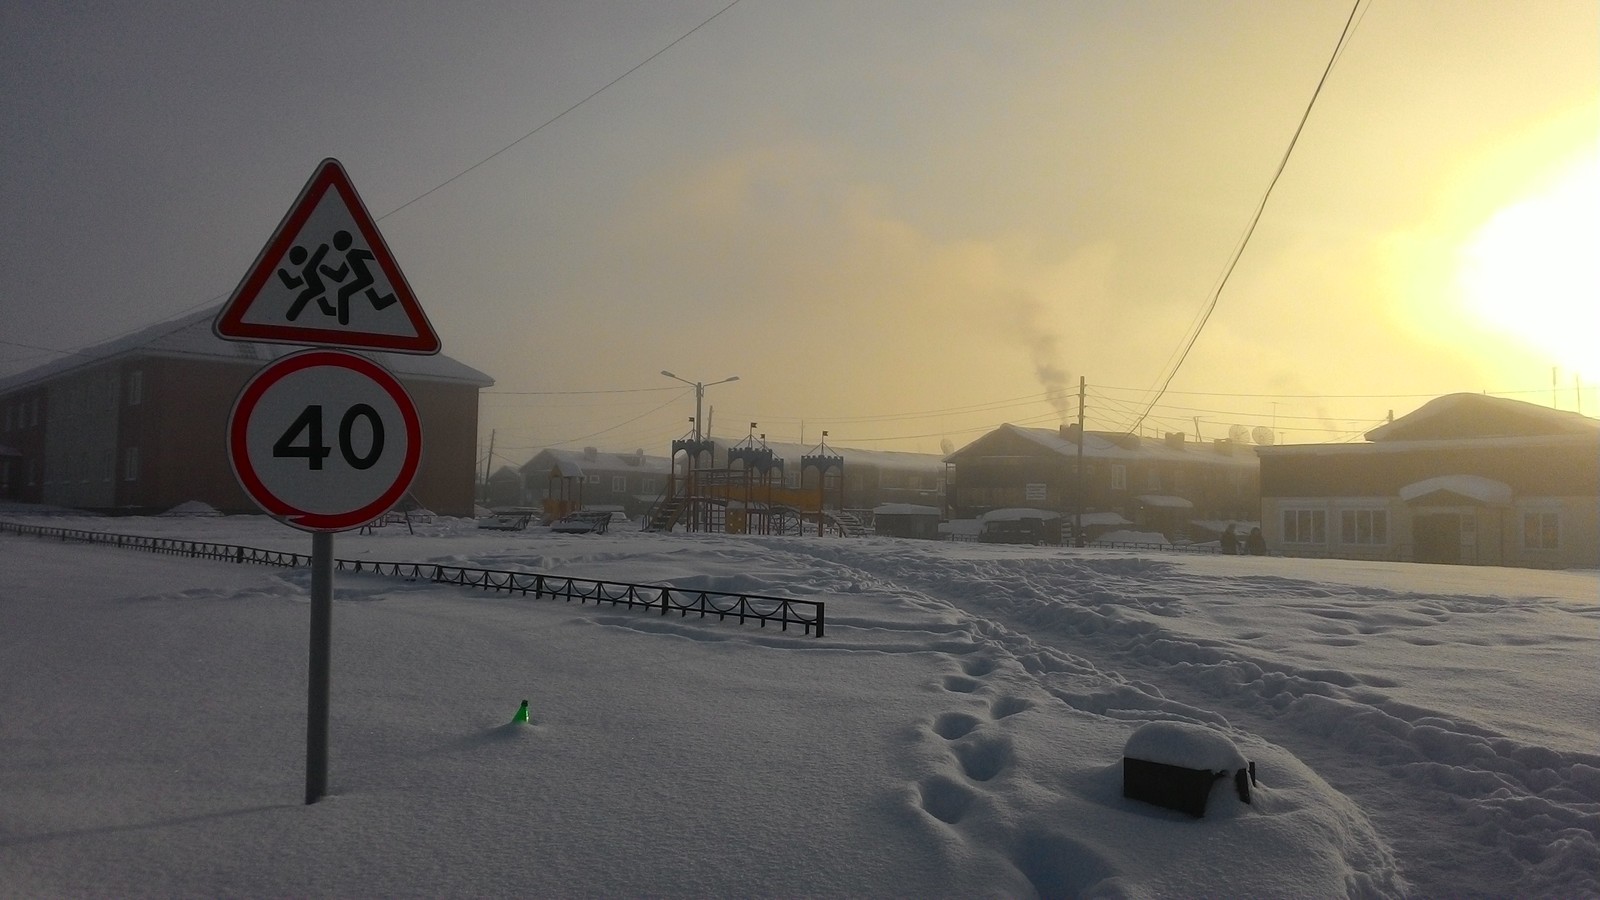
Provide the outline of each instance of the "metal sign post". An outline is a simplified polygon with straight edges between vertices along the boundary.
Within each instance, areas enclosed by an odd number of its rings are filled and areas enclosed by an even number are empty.
[[[312,539],[310,642],[307,719],[306,781],[305,803],[311,805],[327,793],[329,719],[331,674],[331,626],[333,558],[333,532],[315,532]]]

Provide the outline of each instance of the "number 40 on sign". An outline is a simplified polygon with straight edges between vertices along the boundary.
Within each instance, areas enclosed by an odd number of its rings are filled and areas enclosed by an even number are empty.
[[[310,531],[341,531],[361,526],[390,509],[408,490],[416,474],[422,450],[420,419],[410,397],[394,375],[370,360],[352,353],[322,349],[292,354],[262,369],[246,384],[236,400],[229,420],[229,454],[239,483],[258,505],[295,527]]]

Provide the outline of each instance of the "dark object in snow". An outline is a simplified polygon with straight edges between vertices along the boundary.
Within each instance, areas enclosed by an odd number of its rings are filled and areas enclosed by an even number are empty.
[[[1197,818],[1203,817],[1214,781],[1233,773],[1235,792],[1243,803],[1251,803],[1250,787],[1255,783],[1255,768],[1224,735],[1203,726],[1173,722],[1150,722],[1136,730],[1126,745],[1123,760],[1123,796],[1186,813]]]
[[[1197,818],[1204,816],[1212,784],[1219,775],[1206,770],[1188,768],[1124,757],[1123,764],[1123,796],[1186,813]]]

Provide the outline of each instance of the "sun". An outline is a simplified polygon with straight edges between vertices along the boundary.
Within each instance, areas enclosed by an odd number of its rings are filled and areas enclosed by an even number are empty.
[[[1463,244],[1458,257],[1457,277],[1467,308],[1492,330],[1523,343],[1566,372],[1587,377],[1600,376],[1600,156],[1590,156],[1566,170],[1540,190],[1494,212]]]

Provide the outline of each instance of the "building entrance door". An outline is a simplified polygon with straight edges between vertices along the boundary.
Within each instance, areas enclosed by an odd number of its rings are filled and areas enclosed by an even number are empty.
[[[1461,562],[1461,551],[1462,533],[1461,516],[1457,513],[1437,513],[1413,517],[1412,527],[1414,548],[1414,560],[1418,562],[1455,564]]]

